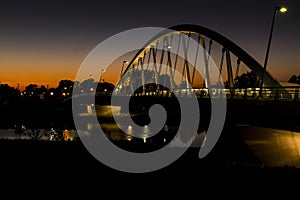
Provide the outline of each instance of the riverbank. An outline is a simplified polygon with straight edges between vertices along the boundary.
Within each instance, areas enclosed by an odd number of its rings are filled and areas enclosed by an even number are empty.
[[[199,148],[189,148],[185,154],[172,164],[158,171],[140,174],[125,173],[107,167],[94,158],[85,148],[80,141],[67,142],[63,141],[58,142],[25,140],[0,140],[1,164],[1,171],[3,175],[1,179],[1,187],[2,195],[8,192],[11,198],[20,195],[24,197],[42,197],[42,195],[57,197],[59,190],[61,192],[60,196],[71,198],[79,195],[89,198],[97,196],[98,198],[125,199],[200,199],[204,197],[217,198],[248,199],[281,197],[287,199],[298,194],[298,181],[300,177],[300,169],[291,167],[263,167],[247,149],[236,146],[227,151],[221,143],[204,159],[197,158]],[[238,150],[235,155],[227,155]]]

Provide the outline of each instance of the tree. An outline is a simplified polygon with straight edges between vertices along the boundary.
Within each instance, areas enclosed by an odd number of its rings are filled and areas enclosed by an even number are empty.
[[[73,89],[74,85],[74,82],[70,80],[61,80],[59,83],[58,87],[56,89],[56,93],[57,93],[59,97],[64,98],[70,97],[72,94]]]
[[[300,74],[299,76],[293,75],[292,75],[288,81],[290,83],[295,83],[300,84]]]
[[[80,84],[80,91],[85,94],[92,93],[96,87],[96,85],[99,83],[95,82],[96,81],[92,78],[87,79],[83,80]]]
[[[19,90],[9,86],[8,84],[0,84],[0,103],[5,102],[13,101],[17,100],[20,96],[20,92]]]
[[[34,95],[36,92],[38,87],[37,84],[29,84],[29,85],[25,87],[25,92],[31,95]]]
[[[259,87],[259,78],[252,70],[251,72],[247,72],[242,74],[242,75],[236,77],[235,82],[235,86],[238,88],[252,88]]]
[[[97,92],[107,92],[111,93],[114,89],[115,86],[111,83],[107,82],[100,82],[102,83],[98,83],[97,90]]]

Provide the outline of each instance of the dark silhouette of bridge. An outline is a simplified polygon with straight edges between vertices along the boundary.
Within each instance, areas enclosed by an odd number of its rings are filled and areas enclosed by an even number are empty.
[[[264,69],[255,59],[233,42],[227,38],[216,32],[207,28],[195,25],[177,25],[164,30],[152,38],[139,50],[125,68],[126,61],[122,61],[121,78],[114,88],[113,92],[96,93],[96,102],[83,101],[88,108],[83,108],[83,112],[94,112],[93,105],[112,105],[111,98],[113,95],[117,99],[112,106],[120,106],[124,99],[130,96],[131,110],[137,113],[147,113],[153,104],[162,104],[166,107],[168,112],[173,113],[180,112],[175,106],[177,101],[176,98],[184,98],[197,97],[199,103],[201,114],[201,121],[207,117],[204,128],[209,122],[211,111],[211,99],[225,99],[227,108],[227,120],[235,124],[240,123],[295,131],[300,132],[299,120],[300,114],[299,91],[300,87],[284,87],[268,72],[264,73],[263,86],[261,89],[259,84],[249,87],[237,87],[237,78],[240,74],[249,70],[257,77],[258,84]]]
[[[298,130],[296,117],[300,115],[298,111],[299,103],[299,91],[300,87],[284,87],[269,73],[264,71],[263,66],[244,50],[223,35],[202,26],[185,24],[171,27],[161,32],[149,40],[136,54],[130,62],[122,61],[122,65],[121,78],[114,89],[113,93],[106,93],[105,98],[102,93],[95,104],[105,104],[110,103],[109,99],[111,95],[116,95],[122,102],[122,96],[128,96],[135,97],[133,101],[137,104],[145,104],[150,105],[151,101],[158,102],[157,99],[161,99],[165,106],[175,98],[172,97],[190,97],[192,93],[196,95],[200,104],[209,105],[209,99],[214,98],[227,98],[227,104],[228,112],[234,113],[235,122],[252,123],[273,127]],[[264,79],[262,91],[260,89],[259,84],[254,87],[237,87],[236,79],[242,72],[242,68],[244,68],[244,72],[249,70],[256,75],[258,84],[264,72]],[[124,70],[125,63],[129,64]]]
[[[221,121],[224,125],[220,139],[226,147],[232,146],[232,152],[239,152],[240,148],[236,146],[240,140],[236,130],[239,125],[254,127],[259,127],[300,132],[300,118],[299,87],[285,87],[269,73],[251,56],[232,41],[218,33],[207,28],[195,25],[177,25],[164,30],[153,37],[139,50],[125,68],[126,61],[121,61],[122,66],[120,79],[112,92],[91,93],[91,96],[96,94],[96,98],[89,98],[90,95],[84,94],[74,102],[78,105],[83,105],[83,113],[78,113],[83,124],[83,129],[94,130],[89,120],[95,116],[95,112],[99,120],[95,122],[111,125],[106,129],[107,137],[112,137],[111,124],[116,125],[116,133],[126,136],[122,141],[128,144],[134,136],[124,130],[120,131],[121,126],[127,128],[128,132],[132,131],[132,121],[141,127],[147,129],[148,125],[153,121],[159,118],[160,113],[149,113],[153,105],[158,104],[164,106],[167,116],[165,121],[158,134],[153,136],[145,130],[136,132],[144,135],[136,140],[144,145],[148,139],[155,139],[162,145],[169,141],[173,140],[174,135],[181,122],[196,119],[198,124],[197,132],[209,135],[219,132],[214,130],[210,132],[210,128]],[[184,105],[188,105],[195,96],[199,105],[200,119],[194,118],[189,114],[185,115],[185,119],[181,121],[182,108],[180,104],[184,98]],[[223,102],[222,106],[226,107],[225,115],[220,121],[212,118],[218,114],[218,109],[213,109],[213,102]],[[255,78],[252,84],[238,85],[238,78],[249,71]],[[282,155],[288,155],[289,143],[285,143]],[[289,132],[285,135],[293,141],[294,134]],[[248,132],[246,137],[252,141],[257,142]],[[172,127],[174,132],[165,131],[165,126]],[[293,158],[298,159],[297,146],[292,150],[296,152]],[[104,110],[112,112],[107,114],[107,119],[102,112]],[[264,73],[263,87],[260,87],[262,75]],[[272,152],[273,158],[278,157],[278,152]],[[273,146],[282,146],[280,141]],[[265,137],[273,138],[272,133]],[[263,130],[259,136],[265,136]],[[210,137],[205,137],[206,144]],[[185,133],[191,131],[185,128]],[[219,138],[212,138],[217,142]],[[127,123],[128,118],[133,120]],[[117,118],[113,114],[117,113]]]
[[[255,97],[258,93],[258,85],[254,88],[236,88],[236,80],[240,73],[242,67],[251,70],[259,80],[264,73],[263,91],[259,98],[276,99],[280,97],[289,99],[293,98],[297,99],[299,88],[285,88],[269,73],[264,71],[263,66],[245,51],[229,39],[214,31],[204,27],[196,25],[178,25],[169,28],[152,38],[141,48],[130,62],[125,70],[123,70],[124,62],[122,68],[121,75],[123,78],[117,85],[115,91],[116,95],[128,95],[128,92],[135,95],[166,95],[165,88],[157,83],[161,80],[168,88],[181,94],[187,93],[193,90],[199,98],[208,95],[211,97],[217,93],[223,92],[228,97]],[[178,80],[175,74],[177,71],[181,73],[185,80]],[[138,91],[132,91],[138,83],[142,89]],[[219,85],[226,84],[224,89],[221,92]],[[150,89],[150,84],[147,85],[148,82],[153,83]],[[235,61],[237,66],[232,66]],[[124,88],[129,89],[124,93]],[[176,80],[180,87],[176,86]],[[198,77],[202,76],[203,81]],[[127,83],[123,82],[127,79]]]

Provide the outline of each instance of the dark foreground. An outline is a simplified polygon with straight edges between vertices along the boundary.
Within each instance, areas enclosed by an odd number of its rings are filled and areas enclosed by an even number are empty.
[[[177,161],[165,168],[154,172],[141,174],[133,174],[116,171],[102,164],[92,157],[80,141],[72,142],[56,142],[21,140],[0,140],[1,166],[1,197],[8,195],[9,199],[17,198],[61,199],[61,197],[87,199],[202,199],[206,197],[212,199],[216,198],[229,199],[267,199],[280,198],[289,199],[298,195],[299,191],[300,170],[291,167],[277,168],[265,168],[253,154],[241,142],[226,148],[226,142],[219,142],[214,150],[205,159],[198,159],[197,154],[199,149],[191,148]]]

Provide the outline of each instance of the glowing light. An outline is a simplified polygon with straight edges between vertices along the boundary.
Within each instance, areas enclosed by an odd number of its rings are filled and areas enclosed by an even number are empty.
[[[165,125],[164,128],[165,131],[168,131],[169,129],[167,125]]]
[[[127,129],[127,134],[131,135],[133,133],[132,126],[129,125]]]
[[[143,134],[147,136],[149,132],[149,129],[147,125],[146,124],[143,128]]]
[[[54,94],[54,92],[50,92],[50,95],[53,96]]]
[[[287,8],[286,7],[282,7],[278,10],[283,13],[287,12]]]
[[[143,138],[144,143],[146,143],[146,138]]]
[[[69,130],[65,129],[63,132],[63,137],[65,141],[67,141],[71,140],[70,134]]]

